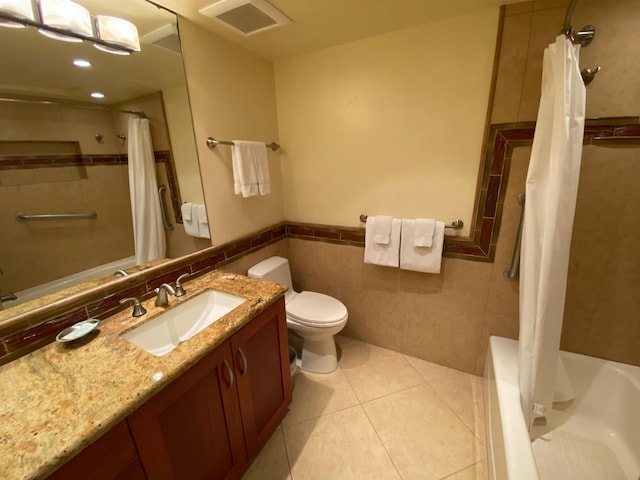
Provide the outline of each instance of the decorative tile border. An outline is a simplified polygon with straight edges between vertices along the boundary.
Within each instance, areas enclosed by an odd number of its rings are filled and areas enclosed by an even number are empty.
[[[0,170],[64,167],[73,166],[81,166],[88,167],[93,166],[116,165],[124,165],[128,164],[128,154],[102,154],[100,155],[24,155],[0,156]],[[177,223],[183,223],[180,205],[182,204],[174,163],[170,151],[166,150],[164,151],[155,151],[154,154],[156,164],[165,164],[168,182],[168,189],[170,193],[172,206],[175,213],[175,219]]]

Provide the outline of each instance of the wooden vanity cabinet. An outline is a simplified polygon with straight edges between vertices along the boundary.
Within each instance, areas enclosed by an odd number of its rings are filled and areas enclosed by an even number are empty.
[[[288,358],[288,348],[284,302],[283,298],[253,319],[239,331],[128,417],[128,421],[143,467],[149,480],[163,479],[196,479],[227,480],[240,478],[250,461],[264,444],[286,412],[291,400],[291,387]]]
[[[291,401],[292,392],[289,365],[288,340],[284,302],[282,296],[278,301],[232,336],[230,340],[236,372],[239,401],[245,440],[249,460],[253,459],[268,439],[286,413]]]

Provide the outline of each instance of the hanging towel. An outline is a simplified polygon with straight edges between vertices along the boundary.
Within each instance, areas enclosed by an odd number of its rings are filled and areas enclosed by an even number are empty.
[[[210,238],[210,234],[206,209],[204,204],[194,204],[194,220],[196,221],[198,229],[198,237],[203,238]]]
[[[241,194],[245,198],[259,194],[264,195],[270,193],[270,184],[267,153],[265,143],[259,142],[233,140],[232,159],[234,186],[234,190],[235,194]]]
[[[376,220],[377,217],[369,217],[366,224],[365,239],[365,248],[364,263],[393,267],[399,267],[399,257],[400,239],[401,223],[400,219],[392,219],[390,236],[388,244],[379,244],[374,241],[374,235]]]
[[[405,219],[402,222],[402,236],[400,254],[400,268],[404,270],[409,270],[427,273],[440,273],[444,239],[444,234],[445,226],[444,222],[435,222],[435,226],[432,247],[417,246],[414,244],[416,221]]]
[[[195,204],[191,202],[186,202],[181,205],[181,210],[183,222],[183,226],[187,235],[194,237],[199,237],[199,229],[197,219],[193,212]]]
[[[373,227],[373,241],[378,244],[388,245],[390,241],[392,226],[392,222],[393,218],[390,216],[384,216],[380,215],[375,217],[375,221]]]
[[[433,219],[415,219],[414,241],[414,245],[418,247],[432,247],[433,243],[433,239],[435,230],[436,221]]]

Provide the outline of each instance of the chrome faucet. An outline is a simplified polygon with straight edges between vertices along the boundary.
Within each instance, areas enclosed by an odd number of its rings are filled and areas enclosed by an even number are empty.
[[[143,307],[138,299],[134,297],[126,297],[128,298],[121,299],[118,303],[123,304],[127,302],[132,302],[133,304],[133,310],[132,315],[133,317],[137,317],[145,315],[148,311]]]
[[[166,283],[164,283],[154,290],[157,295],[155,303],[155,306],[162,307],[168,306],[169,303],[167,293],[176,296],[176,292],[172,286]]]
[[[128,276],[128,274],[126,271],[119,269],[118,269],[113,274],[115,278],[124,277]]]
[[[185,274],[179,276],[176,281],[175,284],[175,296],[178,297],[185,295],[186,293],[185,289],[183,287],[181,282],[190,275],[189,273],[185,273]]]

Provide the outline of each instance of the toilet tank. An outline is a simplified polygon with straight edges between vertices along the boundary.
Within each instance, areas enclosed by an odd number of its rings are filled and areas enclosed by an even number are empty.
[[[251,267],[248,271],[248,277],[257,278],[277,283],[283,284],[289,287],[289,292],[293,293],[293,287],[288,260],[285,258],[277,256],[273,256]]]

